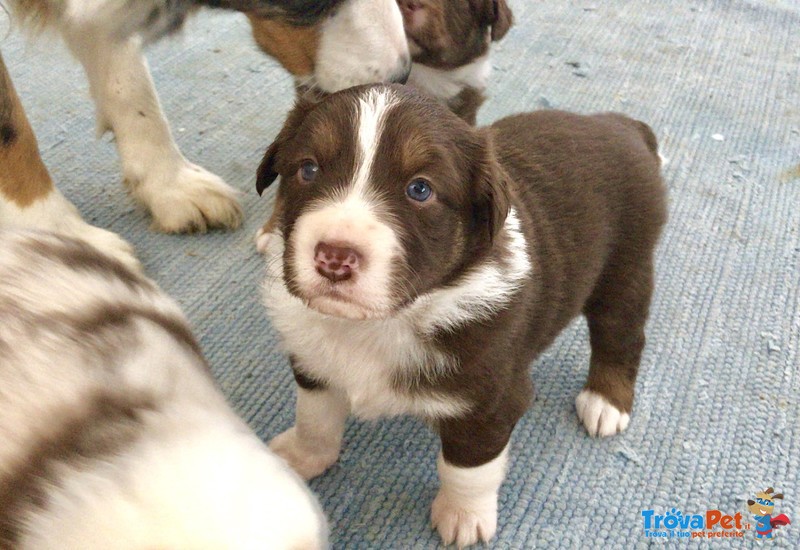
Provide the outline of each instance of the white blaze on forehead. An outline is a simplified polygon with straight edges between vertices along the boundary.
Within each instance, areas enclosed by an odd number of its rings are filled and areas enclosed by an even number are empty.
[[[395,230],[388,221],[375,193],[370,190],[373,170],[387,114],[398,101],[390,89],[370,89],[360,96],[355,106],[356,151],[352,176],[342,191],[313,205],[298,218],[291,239],[294,250],[294,270],[297,284],[310,304],[331,313],[337,311],[344,316],[361,317],[387,313],[393,305],[393,263],[403,250]],[[330,289],[329,282],[316,272],[315,248],[319,242],[337,243],[354,248],[363,256],[363,261],[353,279],[336,285],[337,289],[345,293],[347,302],[332,304],[326,294]]]
[[[387,89],[380,89],[372,88],[359,98],[357,116],[358,123],[357,132],[357,146],[356,167],[353,179],[352,194],[363,196],[371,180],[372,171],[381,137],[385,126],[386,117],[391,109],[398,101],[394,93]]]

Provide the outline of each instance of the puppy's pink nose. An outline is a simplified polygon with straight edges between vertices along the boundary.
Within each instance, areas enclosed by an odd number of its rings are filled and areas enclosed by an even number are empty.
[[[357,270],[360,262],[360,255],[355,249],[344,246],[333,245],[323,242],[319,242],[315,248],[315,262],[317,272],[324,277],[335,283],[340,281],[349,280],[352,276],[353,272]]]

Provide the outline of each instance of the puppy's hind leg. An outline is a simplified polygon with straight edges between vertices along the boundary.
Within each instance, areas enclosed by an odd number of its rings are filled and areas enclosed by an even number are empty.
[[[113,233],[92,226],[83,221],[75,207],[56,189],[40,155],[36,138],[0,54],[0,228],[32,228],[53,231],[86,241],[102,251],[115,257],[132,268],[140,268],[130,245]]]
[[[133,196],[151,211],[156,229],[169,233],[203,231],[209,228],[237,228],[243,215],[234,190],[218,177],[191,163],[182,155],[174,141],[166,119],[163,114],[146,62],[141,51],[141,39],[134,37],[120,41],[109,35],[106,30],[89,24],[77,27],[65,22],[61,28],[67,44],[85,68],[96,105],[99,130],[113,130],[123,169],[123,174]]]
[[[652,252],[648,252],[642,257],[618,255],[605,271],[584,310],[589,326],[592,352],[589,375],[586,385],[576,400],[576,409],[579,417],[590,435],[604,437],[625,431],[629,423],[634,399],[634,388],[641,356],[645,343],[645,328],[653,286],[653,267]]]

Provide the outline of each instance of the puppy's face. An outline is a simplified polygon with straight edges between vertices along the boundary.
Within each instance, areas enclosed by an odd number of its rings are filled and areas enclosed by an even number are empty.
[[[298,84],[321,92],[332,93],[352,86],[377,82],[404,82],[410,70],[410,57],[399,8],[394,0],[339,0],[336,7],[328,11],[326,15],[309,24],[297,24],[297,18],[265,17],[258,13],[249,14],[254,36],[260,48],[276,59],[296,77]]]
[[[500,40],[508,31],[513,22],[512,12],[504,0],[397,0],[403,16],[405,29],[414,62],[438,68],[450,69],[462,66],[484,55],[488,50],[490,41]]]
[[[351,89],[330,96],[317,105],[298,104],[259,168],[258,185],[260,191],[281,175],[278,199],[283,206],[279,225],[285,240],[283,263],[285,283],[290,292],[321,313],[354,319],[387,318],[430,290],[447,285],[486,254],[506,215],[509,206],[487,135],[472,129],[435,101],[400,86],[372,86]]]

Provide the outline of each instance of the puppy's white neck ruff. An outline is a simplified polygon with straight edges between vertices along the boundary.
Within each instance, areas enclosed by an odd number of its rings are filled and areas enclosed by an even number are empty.
[[[452,99],[468,87],[483,91],[487,86],[491,71],[491,56],[487,53],[468,64],[454,69],[439,69],[426,66],[419,63],[413,63],[408,83],[420,90],[439,99],[446,100]]]
[[[353,413],[364,418],[409,414],[432,418],[441,418],[463,413],[470,404],[454,398],[434,395],[413,397],[394,389],[393,382],[398,374],[411,381],[441,374],[455,366],[454,359],[430,345],[427,336],[438,330],[452,330],[469,322],[488,318],[509,304],[532,270],[526,242],[517,213],[512,208],[503,227],[508,245],[505,261],[488,260],[464,274],[455,285],[425,294],[391,318],[357,321],[324,315],[307,307],[301,300],[290,294],[283,283],[280,259],[283,253],[283,239],[276,233],[271,239],[268,255],[269,275],[264,287],[265,302],[275,326],[282,335],[286,350],[297,358],[308,375],[324,380],[347,394]]]
[[[437,290],[419,297],[403,313],[416,327],[421,334],[430,334],[438,330],[451,330],[470,321],[485,319],[507,306],[514,294],[529,276],[532,269],[532,265],[527,250],[527,241],[522,231],[520,221],[514,208],[509,211],[503,230],[508,238],[508,260],[502,265],[492,259],[475,267],[463,275],[454,286]]]

